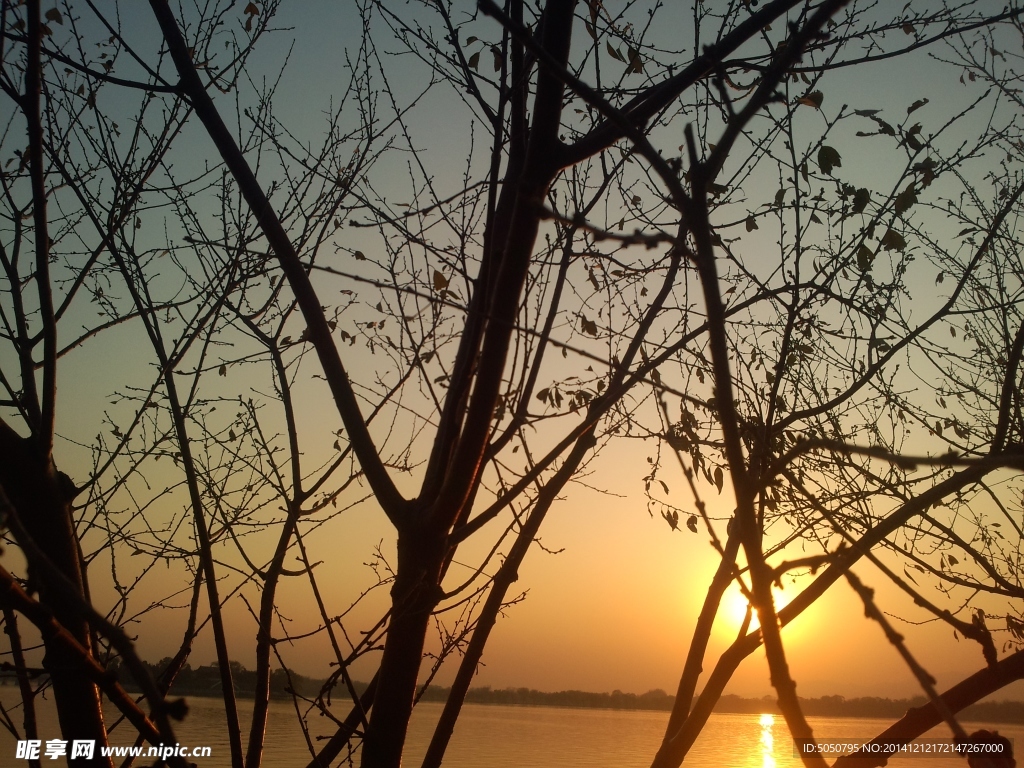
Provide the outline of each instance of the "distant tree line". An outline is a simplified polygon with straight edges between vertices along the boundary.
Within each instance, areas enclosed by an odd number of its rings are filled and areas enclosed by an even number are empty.
[[[575,690],[548,692],[525,688],[512,688],[494,689],[489,686],[470,688],[466,695],[466,703],[592,708],[632,710],[671,710],[675,698],[659,688],[642,694],[626,693],[619,691],[598,693]],[[427,701],[446,701],[450,690],[440,686],[429,686],[420,698]]]
[[[600,693],[575,690],[548,692],[522,687],[495,688],[484,686],[470,689],[465,697],[468,703],[492,705],[537,706],[626,710],[671,711],[676,697],[656,688],[640,694],[618,691]],[[832,717],[899,718],[909,710],[926,704],[923,696],[901,699],[831,695],[815,698],[800,698],[801,704],[806,715]],[[215,662],[193,668],[187,662],[173,680],[169,693],[180,696],[221,696],[220,670]],[[1001,723],[1024,721],[1024,701],[990,701],[975,704],[962,711],[962,719],[967,721]],[[324,681],[279,668],[271,673],[271,697],[277,699],[290,697],[293,691],[297,696],[314,698],[322,688]],[[774,696],[749,698],[728,694],[722,696],[715,708],[715,712],[745,714],[780,713]],[[237,694],[243,697],[249,689],[247,682],[256,674],[236,661],[231,661],[231,671]],[[421,700],[443,702],[450,695],[450,688],[431,684],[421,694]],[[127,690],[134,690],[133,679],[116,658],[109,668]],[[160,679],[170,660],[164,659],[154,664],[144,662],[156,679]],[[361,694],[367,687],[366,683],[354,681],[355,690]]]
[[[599,693],[577,690],[548,692],[524,687],[495,688],[484,686],[469,689],[465,702],[486,705],[537,706],[626,710],[671,711],[676,698],[662,689],[653,689],[641,694],[617,691]],[[921,696],[899,699],[833,695],[816,698],[800,698],[801,705],[807,716],[899,719],[910,710],[926,705],[927,700]],[[170,695],[221,697],[220,670],[215,662],[194,668],[186,662],[170,686]],[[962,721],[992,723],[1024,723],[1024,701],[988,701],[972,705],[961,712]],[[278,668],[271,673],[271,699],[284,699],[294,695],[314,699],[324,686],[324,680],[307,677],[294,671]],[[775,697],[747,698],[727,693],[719,699],[714,711],[720,713],[751,714],[780,714]],[[231,661],[231,671],[237,695],[246,697],[247,683],[256,674],[236,661]],[[430,684],[419,696],[422,701],[445,702],[450,694],[450,688]],[[126,690],[136,690],[131,675],[115,658],[109,668]],[[154,664],[144,662],[156,680],[160,679],[170,660],[164,659]],[[365,682],[353,681],[356,692],[361,695],[368,686]]]
[[[221,697],[221,673],[217,662],[193,667],[188,663],[184,664],[174,677],[169,689],[169,696],[208,696]],[[302,697],[313,698],[320,692],[324,680],[306,677],[294,671],[279,668],[272,671],[270,678],[270,696],[274,699],[290,698],[294,694]],[[245,668],[240,662],[230,661],[230,667],[236,695],[243,697],[251,694],[256,672]],[[116,657],[107,667],[127,691],[138,692],[133,676]],[[172,668],[170,657],[155,663],[142,662],[149,670],[155,680],[162,681],[166,670]]]
[[[469,703],[617,709],[626,710],[658,710],[671,711],[676,697],[660,689],[654,689],[642,694],[627,693],[617,690],[610,693],[597,693],[574,690],[546,692],[525,688],[494,689],[487,686],[470,689],[465,699]],[[848,698],[835,695],[816,698],[800,698],[805,713],[810,716],[900,718],[910,709],[923,706],[927,700],[921,696],[905,699],[894,699],[875,697]],[[962,720],[981,722],[1021,722],[1024,718],[1024,701],[994,701],[975,704],[962,711]],[[780,713],[775,697],[749,698],[728,694],[721,697],[713,711],[721,713],[741,713],[745,714]],[[428,701],[445,701],[448,694],[448,688],[430,685],[421,698]]]
[[[928,702],[923,696],[901,699],[874,697],[847,698],[837,695],[814,698],[800,698],[805,714],[813,716],[836,717],[900,718],[909,710],[924,706]],[[1021,722],[1024,718],[1024,701],[988,701],[972,705],[960,711],[960,718],[965,721],[980,722]],[[714,711],[733,713],[778,713],[778,708],[774,697],[768,696],[761,698],[745,698],[733,695],[723,695]]]

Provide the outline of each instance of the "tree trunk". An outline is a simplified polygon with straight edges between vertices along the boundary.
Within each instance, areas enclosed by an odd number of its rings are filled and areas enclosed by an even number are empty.
[[[426,634],[432,613],[442,595],[439,584],[446,547],[444,536],[429,536],[421,529],[414,532],[400,533],[398,545],[398,567],[392,591],[392,612],[379,673],[379,682],[362,750],[362,768],[400,768],[407,730],[413,707],[417,681]]]
[[[88,650],[92,647],[89,626],[80,609],[81,603],[66,592],[68,586],[82,602],[85,598],[84,579],[71,509],[73,488],[65,476],[59,474],[51,461],[43,461],[32,439],[20,437],[0,420],[0,483],[25,531],[65,578],[65,585],[60,585],[40,567],[30,564],[30,586],[39,591],[41,601],[52,611],[55,618]],[[74,740],[92,740],[98,745],[107,743],[99,689],[81,668],[76,658],[59,643],[46,641],[43,663],[51,678],[62,737],[70,742]],[[79,758],[70,762],[74,766],[112,766],[110,758],[100,758],[97,749],[92,760]]]

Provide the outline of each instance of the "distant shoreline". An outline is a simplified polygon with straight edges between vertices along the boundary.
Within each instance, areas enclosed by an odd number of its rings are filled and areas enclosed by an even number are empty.
[[[620,711],[671,711],[675,697],[659,689],[642,694],[617,692],[599,693],[571,690],[547,692],[524,688],[510,688],[496,689],[486,686],[469,689],[466,698],[466,704],[613,710]],[[892,699],[877,697],[860,697],[848,699],[840,696],[800,699],[805,716],[820,717],[867,718],[897,720],[909,709],[926,704],[926,698]],[[1024,702],[1004,700],[984,702],[969,706],[958,714],[958,719],[968,722],[995,724],[1006,723],[1019,724],[1024,722]],[[727,694],[718,699],[713,711],[722,714],[780,714],[774,697],[748,698]],[[209,686],[199,687],[174,685],[169,695],[175,697],[220,698],[219,688]],[[292,673],[292,682],[302,695],[308,698],[316,695],[321,685],[319,681]],[[440,703],[446,701],[450,688],[432,685],[422,694],[421,701]],[[271,692],[272,700],[290,700],[291,691],[274,687]],[[235,694],[241,700],[253,699],[251,691],[240,685]],[[134,693],[140,692],[127,680],[121,680],[125,689]],[[366,688],[366,683],[354,682],[355,687],[359,693]],[[9,682],[4,675],[0,685],[7,688]]]
[[[594,693],[579,691],[545,692],[522,688],[493,689],[489,687],[471,688],[466,697],[466,703],[498,705],[569,707],[576,708],[624,710],[670,711],[676,698],[659,689],[640,695],[618,691],[610,693]],[[874,697],[847,698],[840,696],[799,699],[806,716],[899,719],[910,709],[927,704],[926,698],[893,699]],[[958,718],[972,722],[999,723],[1024,723],[1024,701],[992,701],[971,705],[958,713]],[[725,714],[780,714],[775,697],[747,698],[726,694],[715,704],[713,712]],[[431,686],[421,698],[425,701],[446,701],[449,688]]]
[[[495,688],[484,686],[469,689],[465,702],[476,704],[622,710],[671,711],[676,697],[659,688],[640,694],[618,691],[600,693],[572,690],[548,692],[525,688]],[[847,698],[837,695],[800,699],[805,716],[899,719],[910,709],[926,704],[925,697],[898,699],[875,697]],[[193,668],[185,664],[170,691],[171,696],[195,696],[220,698],[220,675],[215,665]],[[990,701],[972,705],[959,712],[958,717],[966,721],[990,723],[1024,723],[1024,701]],[[306,698],[317,697],[324,681],[279,669],[271,676],[271,697],[276,700],[290,700],[293,691]],[[779,714],[774,697],[748,698],[727,694],[719,699],[714,708],[717,713],[746,714]],[[233,661],[232,675],[239,699],[251,698],[256,674]],[[431,684],[422,694],[421,701],[443,702],[447,700],[451,688]],[[117,677],[127,690],[134,689],[133,680],[125,669],[116,669]],[[148,665],[157,679],[163,666],[163,662]],[[359,694],[365,689],[366,683],[355,682],[354,687]]]
[[[484,686],[469,689],[465,702],[477,704],[623,710],[671,711],[676,697],[659,688],[640,694],[618,691],[599,693],[576,690],[548,692],[522,687],[495,688]],[[826,717],[900,719],[908,710],[925,705],[926,699],[922,696],[899,699],[876,697],[847,698],[834,695],[800,699],[804,715]],[[220,698],[220,672],[216,664],[193,667],[185,662],[176,676],[169,695],[174,697],[187,696]],[[324,681],[289,670],[275,669],[271,674],[270,693],[273,700],[291,700],[293,692],[308,700],[319,696]],[[968,706],[957,715],[965,721],[992,723],[1024,723],[1024,701],[989,701]],[[745,714],[779,714],[774,696],[748,698],[727,694],[720,697],[713,711],[720,713]],[[250,699],[256,686],[256,674],[237,662],[231,662],[231,672],[237,698]],[[133,678],[116,657],[108,665],[108,669],[127,691],[138,692]],[[431,684],[422,692],[421,700],[439,702],[447,701],[451,688]],[[167,658],[155,663],[143,662],[158,681],[172,660]],[[354,681],[355,692],[361,695],[368,684]],[[339,683],[335,689],[336,697],[345,693]]]

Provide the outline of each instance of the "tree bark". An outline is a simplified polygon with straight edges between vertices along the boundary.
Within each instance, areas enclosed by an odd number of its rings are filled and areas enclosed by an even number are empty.
[[[398,566],[392,592],[392,613],[379,670],[379,683],[363,745],[362,768],[400,768],[409,720],[413,709],[416,686],[427,630],[432,613],[443,594],[439,585],[447,546],[445,537],[430,536],[426,530],[400,533],[398,544]]]
[[[36,544],[61,571],[84,601],[84,581],[71,508],[73,489],[69,480],[58,473],[52,461],[42,458],[33,439],[20,437],[4,422],[0,420],[0,484],[21,524]],[[62,736],[68,740],[92,740],[99,744],[107,744],[99,689],[82,669],[78,658],[69,652],[64,644],[46,639],[43,665],[50,675]],[[41,601],[52,611],[55,618],[86,650],[91,648],[90,628],[77,605],[67,597],[59,587],[48,582],[44,575],[29,564],[30,585],[39,592]],[[79,758],[69,762],[74,766],[112,766],[110,759],[100,757],[97,750],[93,760]]]

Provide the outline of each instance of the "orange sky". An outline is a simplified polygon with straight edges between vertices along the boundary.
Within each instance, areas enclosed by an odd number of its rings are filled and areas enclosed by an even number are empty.
[[[529,592],[526,600],[510,608],[493,632],[475,685],[607,691],[617,689],[639,693],[658,687],[674,693],[695,618],[716,560],[704,534],[670,530],[664,519],[649,516],[637,491],[631,498],[614,498],[577,485],[552,511],[541,534],[544,548],[561,551],[552,555],[535,547],[522,567],[518,587]],[[874,622],[866,619],[859,599],[842,580],[816,605],[784,631],[789,659],[801,696],[824,695],[906,697],[920,694],[920,688]],[[369,503],[335,526],[336,534],[313,537],[308,544],[312,559],[325,561],[318,573],[326,597],[337,611],[358,586],[373,581],[364,562],[367,552],[390,533]],[[955,639],[950,628],[933,623],[916,627],[894,620],[915,654],[938,680],[940,690],[984,666],[977,644]],[[181,615],[175,620],[150,616],[144,620],[139,644],[144,655],[153,660],[175,652]],[[925,618],[872,567],[864,564],[854,569],[868,585],[878,589],[877,603],[887,612],[900,616]],[[726,692],[758,697],[771,692],[762,652],[756,652],[741,666]],[[283,585],[281,604],[296,634],[315,623],[307,587],[298,579]],[[228,603],[233,656],[249,664],[254,626],[242,602],[236,599]],[[325,637],[304,644],[300,653],[281,647],[298,671],[311,676],[326,676],[330,654]],[[639,486],[643,463],[630,468],[627,455],[611,451],[599,464],[598,478]],[[728,610],[717,626],[706,672],[737,630],[737,612]],[[208,630],[197,643],[193,664],[208,663],[215,658]],[[368,664],[356,664],[354,677],[368,680],[373,670]],[[996,696],[1011,699],[1024,694],[1019,684]],[[376,615],[369,606],[355,615],[370,618]],[[382,590],[374,606],[381,607],[386,596]],[[449,675],[442,672],[437,682],[445,684]],[[460,580],[456,566],[451,580]]]

